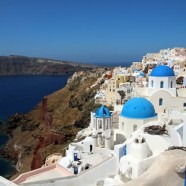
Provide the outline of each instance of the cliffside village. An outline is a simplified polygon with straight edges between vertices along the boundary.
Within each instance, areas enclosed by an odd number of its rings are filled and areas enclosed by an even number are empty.
[[[173,186],[177,185],[182,186],[186,185],[186,48],[161,49],[159,53],[149,53],[143,57],[142,62],[133,62],[130,68],[116,67],[112,71],[108,71],[96,82],[105,81],[102,85],[95,96],[95,103],[100,103],[102,106],[95,111],[90,113],[91,119],[89,127],[82,130],[78,133],[74,142],[70,143],[68,148],[64,157],[60,154],[52,154],[46,159],[45,163],[41,168],[28,172],[22,174],[14,180],[10,181],[0,177],[0,185],[19,186],[17,185],[48,186],[58,186],[62,185],[67,186],[77,185],[81,186],[94,185],[106,186],[115,185],[133,186],[138,185],[148,186],[165,185]],[[107,106],[112,106],[114,110],[109,110]]]

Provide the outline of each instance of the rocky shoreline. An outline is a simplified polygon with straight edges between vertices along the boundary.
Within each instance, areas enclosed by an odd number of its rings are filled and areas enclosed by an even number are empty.
[[[63,153],[63,149],[74,139],[77,132],[89,124],[90,117],[89,112],[96,108],[93,99],[96,92],[99,88],[102,82],[99,79],[105,71],[104,69],[96,69],[96,70],[76,72],[68,81],[67,85],[62,89],[53,93],[53,94],[47,96],[30,112],[26,114],[21,114],[17,113],[9,118],[7,124],[0,129],[0,133],[4,133],[9,135],[10,139],[1,151],[0,156],[9,160],[11,160],[18,170],[11,178],[12,179],[16,177],[21,173],[41,167],[44,164],[46,157],[53,153]]]

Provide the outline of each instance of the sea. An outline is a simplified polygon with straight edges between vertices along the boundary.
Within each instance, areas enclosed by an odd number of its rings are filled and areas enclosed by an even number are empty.
[[[64,87],[65,86],[70,75],[66,75],[62,76],[0,76],[0,120],[6,123],[6,120],[7,122],[9,116],[14,114],[18,112],[21,113],[26,113],[30,111],[41,101],[43,97],[52,93]],[[15,173],[15,168],[9,161],[4,159],[0,159],[0,176],[1,176],[8,178],[14,171]],[[7,135],[1,134],[0,137],[0,151],[4,144],[5,145],[9,138]]]

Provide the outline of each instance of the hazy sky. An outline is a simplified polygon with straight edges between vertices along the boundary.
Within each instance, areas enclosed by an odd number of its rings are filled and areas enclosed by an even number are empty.
[[[130,62],[140,60],[148,52],[156,52],[163,48],[180,47],[186,47],[186,0],[0,0],[0,55],[5,55],[14,54],[41,57],[46,57],[94,63],[93,62],[99,63]]]

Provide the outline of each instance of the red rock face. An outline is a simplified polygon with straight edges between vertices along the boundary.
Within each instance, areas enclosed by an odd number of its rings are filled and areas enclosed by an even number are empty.
[[[43,159],[39,153],[37,153],[37,154],[33,156],[33,158],[31,166],[31,170],[33,170],[39,168],[43,165]]]
[[[64,142],[65,138],[63,135],[59,134],[54,134],[50,133],[45,137],[40,137],[39,140],[38,144],[34,150],[33,155],[33,157],[31,165],[31,170],[33,170],[41,167],[44,163],[46,157],[42,157],[42,156],[39,151],[40,150],[41,150],[45,147],[52,144],[62,144]]]
[[[11,156],[12,156],[12,159],[15,159],[13,158],[18,159],[18,156],[19,152],[18,151],[14,151]]]
[[[52,133],[48,134],[46,138],[45,139],[45,146],[52,144],[62,144],[64,142],[65,138],[63,135],[57,134],[50,134]]]
[[[45,145],[45,138],[41,137],[40,136],[38,144],[34,150],[34,155],[36,155],[39,150],[40,149],[44,147]]]

